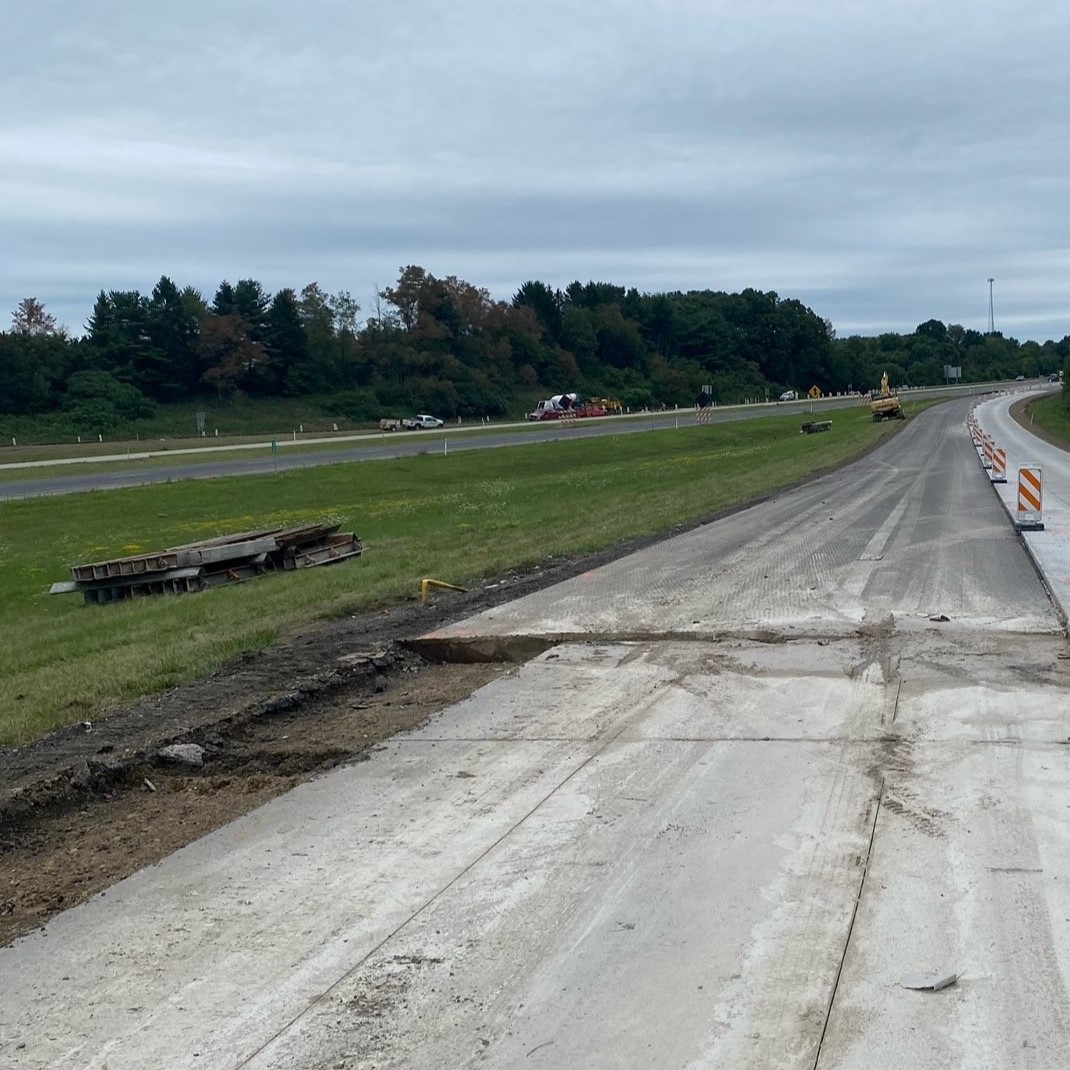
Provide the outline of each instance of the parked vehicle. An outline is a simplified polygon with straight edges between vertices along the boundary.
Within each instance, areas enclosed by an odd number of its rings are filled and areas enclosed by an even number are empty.
[[[781,402],[789,402],[798,400],[798,395],[796,390],[788,390],[781,394],[778,400]]]
[[[900,399],[895,391],[890,388],[886,371],[882,376],[880,389],[871,390],[869,405],[873,421],[878,422],[884,419],[905,419],[905,414]]]
[[[539,402],[535,409],[527,415],[527,419],[533,421],[559,419],[563,415],[567,413],[571,414],[575,408],[579,408],[579,396],[573,393],[555,395],[548,399]]]
[[[427,414],[419,414],[414,418],[406,418],[401,421],[401,426],[406,430],[434,429],[443,426],[442,420]]]
[[[581,402],[578,394],[570,393],[555,396],[540,402],[536,409],[527,414],[527,419],[534,421],[556,420],[567,417],[583,418],[588,417],[607,416],[611,410],[605,403],[608,399],[597,399],[593,398],[586,402]],[[620,411],[619,402],[612,401],[608,403],[616,406],[616,412]]]
[[[379,419],[379,429],[382,431],[395,431],[401,429],[401,421],[397,419],[384,419]]]

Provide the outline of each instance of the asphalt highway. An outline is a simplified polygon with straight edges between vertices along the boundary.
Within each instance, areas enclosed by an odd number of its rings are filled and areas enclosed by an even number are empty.
[[[1,950],[0,1067],[237,1068],[731,1068],[735,1070],[944,1070],[948,1067],[1063,1069],[1070,1064],[1070,779],[1067,642],[1062,621],[970,444],[964,399],[922,413],[870,457],[770,501],[427,637],[440,653],[541,635],[546,651],[362,761],[302,786]],[[917,974],[953,980],[937,992],[906,987]]]
[[[271,455],[269,441],[260,445],[210,446],[172,451],[141,452],[126,460],[121,454],[96,459],[85,455],[47,462],[0,466],[0,472],[25,473],[25,478],[0,481],[0,501],[24,498],[230,476],[259,476],[322,465],[380,460],[415,455],[421,453],[495,448],[547,441],[668,429],[695,423],[694,410],[675,410],[569,422],[551,421],[536,427],[504,425],[499,431],[483,431],[478,426],[445,428],[439,431],[380,433],[340,437],[338,447],[307,452],[309,440],[278,440],[278,452]],[[860,404],[858,396],[846,396],[786,403],[719,407],[710,411],[710,422],[721,423],[780,414],[805,417]],[[904,396],[907,400],[949,395],[979,395],[994,389],[994,384],[973,384],[962,387],[917,389]],[[146,465],[147,458],[175,457],[194,453],[219,457],[210,461],[179,461],[156,467]],[[72,474],[54,475],[56,467],[72,467]],[[47,468],[50,475],[34,476],[36,466]],[[255,449],[260,456],[248,456]]]

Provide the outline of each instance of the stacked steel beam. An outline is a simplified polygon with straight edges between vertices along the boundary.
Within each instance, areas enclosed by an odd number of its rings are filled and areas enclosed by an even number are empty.
[[[339,524],[319,524],[296,528],[255,530],[199,542],[155,552],[71,567],[71,580],[53,584],[50,592],[54,594],[82,592],[86,604],[104,603],[164,593],[177,594],[237,582],[275,570],[289,570],[339,562],[359,556],[364,548],[354,533],[338,533]]]

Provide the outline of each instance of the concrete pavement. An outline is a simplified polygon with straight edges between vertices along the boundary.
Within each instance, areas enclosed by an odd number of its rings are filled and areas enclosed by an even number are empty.
[[[1021,399],[1020,395],[1002,395],[977,405],[974,410],[974,419],[993,439],[996,445],[1007,450],[1007,483],[992,485],[1013,522],[1017,513],[1017,473],[1019,465],[1040,465],[1042,470],[1043,512],[1044,531],[1022,531],[1021,539],[1044,579],[1065,620],[1070,616],[1070,453],[1033,436],[1011,417],[1009,411],[1012,405]]]

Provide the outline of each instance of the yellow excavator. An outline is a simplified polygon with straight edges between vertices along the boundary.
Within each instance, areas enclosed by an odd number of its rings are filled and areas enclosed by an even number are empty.
[[[869,405],[873,421],[878,422],[884,419],[905,419],[905,414],[898,394],[889,387],[888,376],[886,371],[882,376],[880,389],[875,389],[870,392],[870,400]]]

